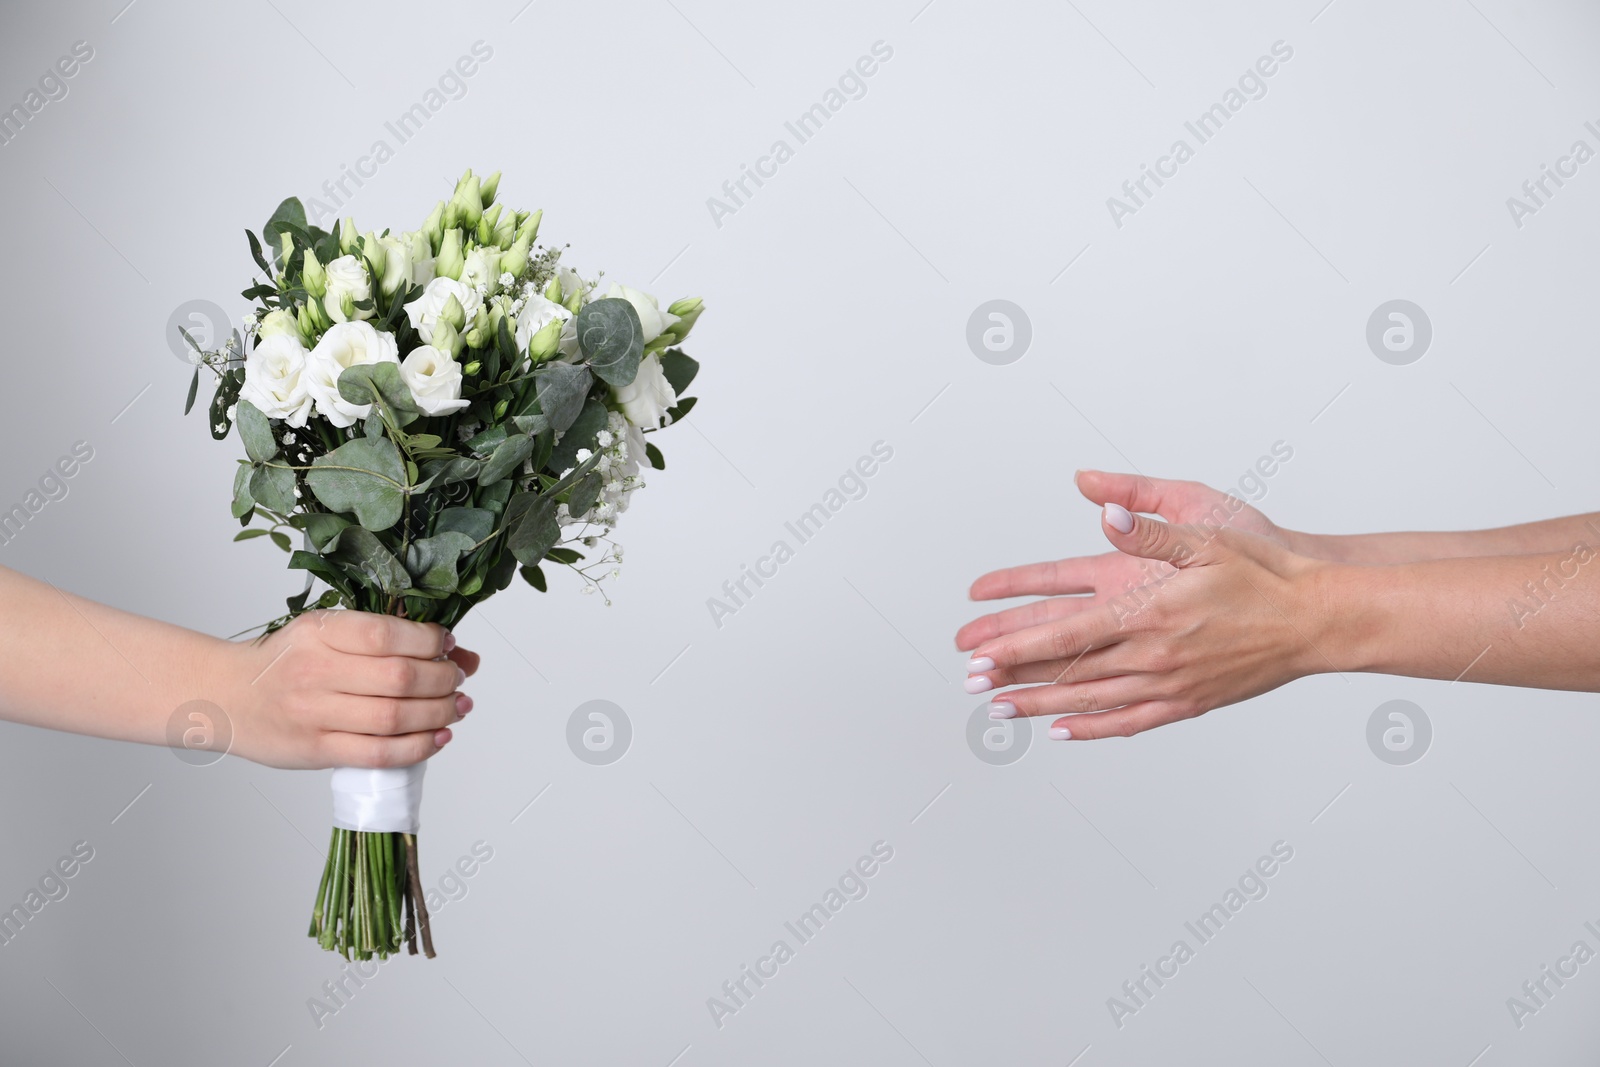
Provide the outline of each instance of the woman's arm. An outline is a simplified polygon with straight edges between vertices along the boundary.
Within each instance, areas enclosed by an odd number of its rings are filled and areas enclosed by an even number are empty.
[[[232,751],[246,758],[278,767],[401,766],[430,757],[451,738],[449,728],[472,704],[456,687],[477,668],[478,656],[459,648],[442,628],[359,612],[310,612],[258,644],[230,642],[101,605],[0,566],[0,718],[31,725],[147,744],[167,744],[168,723],[182,705],[203,700],[221,709],[231,727]]]
[[[1302,556],[1263,536],[1191,525],[1172,526],[1108,503],[1103,513],[1103,532],[1126,555],[1167,564],[1165,576],[1091,607],[981,642],[969,662],[968,692],[1026,685],[995,697],[992,716],[1067,714],[1052,724],[1051,737],[1086,739],[1134,733],[1235,703],[1310,674],[1359,671],[1600,692],[1600,585],[1591,549],[1507,557],[1478,557],[1384,565],[1340,564]]]
[[[1284,531],[1286,544],[1301,555],[1347,563],[1397,563],[1472,556],[1507,556],[1570,551],[1578,545],[1600,546],[1600,513],[1589,513],[1485,530],[1446,532],[1400,532],[1345,535],[1323,535]]]

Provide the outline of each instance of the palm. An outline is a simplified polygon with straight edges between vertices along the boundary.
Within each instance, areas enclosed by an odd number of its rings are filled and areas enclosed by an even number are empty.
[[[1032,595],[1047,598],[980,617],[963,626],[956,637],[957,649],[970,650],[991,639],[1026,627],[1052,621],[1126,595],[1171,571],[1170,565],[1115,552],[1079,557],[1007,568],[981,576],[970,589],[972,600],[991,600]],[[1170,523],[1230,528],[1262,536],[1281,544],[1286,543],[1285,533],[1261,512],[1247,503],[1232,511],[1227,495],[1200,483],[1146,478],[1142,476],[1081,471],[1077,483],[1084,496],[1098,505],[1116,501],[1132,511],[1157,514]]]

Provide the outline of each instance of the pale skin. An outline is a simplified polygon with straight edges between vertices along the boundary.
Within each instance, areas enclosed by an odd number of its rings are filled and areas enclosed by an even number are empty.
[[[991,717],[1058,715],[1049,733],[1062,741],[1127,736],[1257,696],[1305,675],[1364,672],[1594,692],[1600,683],[1600,512],[1480,531],[1318,535],[1282,529],[1255,508],[1201,484],[1084,470],[1075,479],[1082,495],[1103,507],[1100,524],[1115,552],[1002,569],[982,576],[971,586],[971,599],[984,601],[1026,596],[1046,598],[976,618],[957,632],[957,648],[971,653],[967,691],[995,693]]]
[[[148,744],[167,744],[169,721],[182,705],[205,700],[223,711],[232,730],[231,754],[273,767],[305,769],[336,766],[400,767],[426,760],[450,741],[452,727],[472,708],[472,700],[458,688],[478,668],[479,656],[455,645],[454,637],[438,626],[364,612],[322,611],[307,613],[261,642],[224,640],[102,605],[0,566],[0,719],[58,730]]]

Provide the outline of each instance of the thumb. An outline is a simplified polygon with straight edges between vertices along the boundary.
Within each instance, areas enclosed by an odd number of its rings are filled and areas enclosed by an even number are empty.
[[[1165,562],[1180,568],[1208,562],[1199,555],[1208,541],[1197,536],[1195,528],[1187,525],[1173,525],[1131,512],[1120,504],[1109,502],[1104,505],[1102,516],[1103,531],[1113,546],[1128,555]]]

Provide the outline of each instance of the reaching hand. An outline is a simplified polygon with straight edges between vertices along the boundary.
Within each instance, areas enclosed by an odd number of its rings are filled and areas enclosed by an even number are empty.
[[[1073,610],[1047,609],[1038,622],[1003,627],[1003,634],[978,642],[969,666],[968,693],[1015,685],[1032,685],[997,696],[991,716],[1069,714],[1051,725],[1054,739],[1126,736],[1258,695],[1303,675],[1331,669],[1314,645],[1323,628],[1316,582],[1325,564],[1296,554],[1269,537],[1230,526],[1172,525],[1134,514],[1112,501],[1103,510],[1102,525],[1108,540],[1131,560],[1166,564],[1165,575],[1122,596],[1105,600],[1101,589]],[[1094,571],[1074,568],[1063,582],[1040,570],[1037,583],[1017,582],[1020,588],[1085,584]]]
[[[1173,574],[1173,568],[1164,562],[1111,551],[1105,554],[1011,567],[983,575],[970,588],[972,600],[991,600],[1022,596],[1041,596],[1053,598],[982,616],[963,626],[956,636],[957,649],[968,652],[984,642],[1023,628],[1064,618],[1130,594],[1134,589]],[[1281,544],[1289,544],[1291,536],[1249,504],[1197,482],[1145,478],[1146,476],[1081,470],[1075,479],[1081,494],[1096,504],[1114,503],[1129,511],[1158,514],[1170,522],[1228,528],[1262,536]]]

